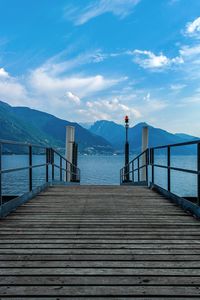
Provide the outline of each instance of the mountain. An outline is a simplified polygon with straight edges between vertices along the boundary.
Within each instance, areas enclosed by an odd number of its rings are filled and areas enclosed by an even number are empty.
[[[106,121],[104,120],[95,122],[88,130],[79,125],[79,124],[60,119],[50,114],[46,113],[26,107],[13,107],[5,103],[0,101],[0,139],[26,142],[59,148],[64,150],[65,144],[66,126],[70,125],[75,127],[76,137],[76,141],[78,142],[80,151],[86,153],[113,153],[113,151],[122,152],[124,148],[125,132],[124,126],[115,123],[111,121]],[[129,129],[129,139],[131,152],[141,152],[142,134],[142,129],[145,125],[149,127],[149,147],[169,144],[173,144],[197,139],[199,138],[181,133],[173,134],[161,129],[153,127],[145,123],[140,123]]]
[[[186,141],[198,140],[200,138],[197,137],[182,133],[176,133],[175,135],[185,140]]]
[[[86,123],[80,123],[79,121],[79,125],[86,129],[90,129],[91,127],[94,123],[88,123],[90,122]]]
[[[39,111],[25,107],[13,107],[5,103],[0,101],[0,139],[19,141],[32,143],[51,146],[54,147],[64,148],[65,146],[66,126],[70,125],[75,127],[76,139],[79,145],[79,150],[81,151],[88,152],[86,151],[93,152],[97,151],[100,152],[113,152],[112,145],[102,137],[98,136],[95,134],[80,126],[79,124],[66,121],[58,118],[50,114]]]
[[[152,127],[146,123],[140,123],[135,126],[129,129],[129,138],[130,148],[132,152],[141,152],[142,136],[142,128],[147,125],[149,129],[149,146],[152,147],[163,145],[179,143],[184,142],[189,140],[194,140],[194,137],[188,135],[180,134],[182,135],[173,134],[161,129]],[[90,131],[101,136],[109,141],[113,147],[119,151],[123,151],[124,147],[125,137],[125,131],[124,126],[115,123],[111,121],[102,120],[96,122],[91,126]]]
[[[114,123],[116,122],[103,120],[102,121],[98,121],[93,124],[90,128],[90,131],[93,133],[103,137],[111,143],[115,150],[116,149],[122,149],[124,144],[125,131],[124,126]]]

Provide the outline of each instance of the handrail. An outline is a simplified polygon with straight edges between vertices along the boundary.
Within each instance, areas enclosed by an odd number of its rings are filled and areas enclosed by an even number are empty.
[[[60,170],[59,179],[60,182],[64,182],[68,181],[73,182],[80,182],[80,169],[76,166],[70,162],[56,150],[52,148],[41,145],[37,145],[28,143],[24,143],[15,141],[0,140],[0,202],[2,206],[3,189],[3,185],[2,176],[5,174],[11,173],[19,171],[23,171],[28,170],[29,174],[28,176],[29,188],[28,187],[29,192],[33,192],[33,169],[45,167],[45,183],[52,182],[55,180],[55,174],[54,169],[55,167]],[[26,147],[28,151],[27,156],[28,154],[28,165],[23,167],[11,168],[3,169],[2,165],[3,149],[5,145],[9,146],[13,146]],[[39,149],[43,149],[45,153],[43,154],[46,159],[45,163],[33,164],[33,148]],[[55,156],[58,156],[59,163],[57,164],[55,161]],[[63,178],[63,171],[66,174]],[[51,175],[49,168],[51,165]]]
[[[77,168],[75,165],[70,162],[56,150],[55,149],[53,150],[55,154],[56,154],[60,157],[66,162],[72,166],[73,167]]]
[[[131,161],[128,163],[130,164],[135,161],[139,158],[145,153],[146,153],[146,150],[145,150],[138,155]]]
[[[148,170],[146,162],[140,164],[140,159],[144,157],[142,156],[145,156],[145,161],[149,160],[148,159],[148,150],[144,150],[143,152],[138,155],[120,170],[120,182],[121,184],[126,183],[132,183],[130,182],[137,183],[135,182],[139,183],[141,182],[140,170],[144,169],[145,168],[146,175],[148,174]],[[137,182],[135,179],[135,172],[137,172]],[[134,167],[135,163],[136,162],[137,162],[137,166],[136,168]],[[144,181],[147,182],[147,180],[146,179],[141,181],[144,183]],[[132,175],[132,177],[130,180],[130,175]]]
[[[153,147],[150,149],[161,149],[169,147],[175,147],[179,146],[177,147],[182,146],[193,145],[199,143],[200,141],[200,139],[197,139],[197,140],[185,142],[173,144],[170,144],[158,146]]]
[[[7,140],[0,140],[0,144],[15,145],[29,147],[27,146],[31,146],[35,148],[39,148],[43,149],[50,148],[43,145],[33,144],[26,142],[22,142]]]
[[[142,183],[146,185],[155,184],[155,168],[162,168],[167,170],[167,187],[166,191],[171,194],[171,171],[175,171],[180,172],[193,174],[197,176],[197,204],[200,205],[200,140],[192,141],[174,144],[165,145],[149,148],[144,151],[134,158],[129,164],[124,166],[120,171],[120,183],[122,184],[127,183],[138,184]],[[176,147],[187,146],[191,145],[196,145],[197,149],[197,168],[196,170],[188,168],[184,168],[176,167],[171,165],[171,149]],[[167,163],[166,165],[155,163],[155,151],[160,149],[167,149]],[[145,180],[141,180],[140,175],[140,170],[145,168]],[[145,162],[141,166],[139,161],[142,156],[145,157]],[[151,183],[149,177],[149,167],[151,167]],[[133,173],[137,172],[137,181],[135,178]],[[134,167],[136,160],[138,164],[137,168]],[[132,174],[132,178],[130,180],[130,174]]]

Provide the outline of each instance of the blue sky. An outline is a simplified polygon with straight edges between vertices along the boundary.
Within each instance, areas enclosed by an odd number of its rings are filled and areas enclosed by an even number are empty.
[[[174,132],[184,132],[200,136],[200,0],[194,0],[41,0],[0,0],[0,99],[12,105],[27,106],[48,112],[67,120],[81,122],[91,122],[101,119],[112,120],[122,124],[125,113],[129,115],[133,125],[144,120],[152,125]]]

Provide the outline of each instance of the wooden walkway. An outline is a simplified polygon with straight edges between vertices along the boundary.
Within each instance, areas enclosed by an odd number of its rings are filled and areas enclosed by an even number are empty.
[[[200,222],[187,214],[164,198],[149,189],[140,187],[100,186],[82,186],[78,187],[53,187],[18,209],[4,220],[0,221],[0,299],[115,299],[200,299]]]

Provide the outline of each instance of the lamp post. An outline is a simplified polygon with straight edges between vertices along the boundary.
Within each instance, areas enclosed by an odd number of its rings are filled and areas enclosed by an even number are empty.
[[[125,182],[129,182],[129,164],[128,166],[129,162],[129,149],[128,134],[129,124],[129,120],[128,116],[125,116],[125,128],[126,132],[125,145]]]

